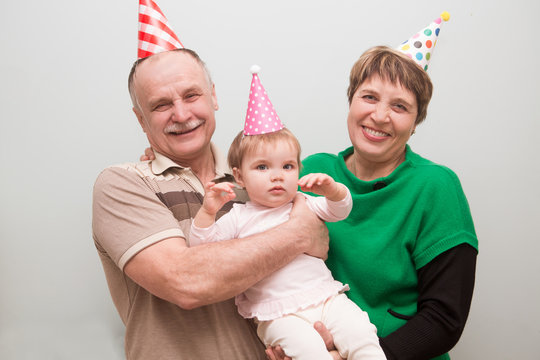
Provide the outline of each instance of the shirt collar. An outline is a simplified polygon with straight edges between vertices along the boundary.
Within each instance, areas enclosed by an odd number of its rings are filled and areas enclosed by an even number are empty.
[[[155,159],[150,162],[153,175],[159,175],[171,168],[186,169],[191,169],[188,167],[184,167],[178,164],[164,155],[158,152],[154,151]],[[217,178],[225,176],[227,174],[231,174],[231,172],[227,165],[226,161],[224,157],[215,144],[210,143],[211,151],[215,161],[215,169]]]

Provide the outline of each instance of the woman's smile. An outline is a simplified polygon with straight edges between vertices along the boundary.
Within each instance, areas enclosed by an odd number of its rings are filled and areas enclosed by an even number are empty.
[[[390,134],[380,131],[364,126],[362,126],[363,131],[365,136],[369,139],[375,141],[381,141],[388,137],[390,137]]]

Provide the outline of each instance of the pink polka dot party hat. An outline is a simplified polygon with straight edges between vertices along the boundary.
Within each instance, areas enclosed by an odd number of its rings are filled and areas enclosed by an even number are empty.
[[[278,131],[284,128],[284,127],[271,102],[259,78],[258,73],[260,71],[260,67],[254,64],[250,69],[252,73],[252,79],[244,128],[244,135],[247,136],[264,134]]]
[[[445,11],[441,15],[425,28],[415,34],[408,40],[399,45],[396,49],[405,54],[417,63],[421,67],[425,70],[427,70],[435,45],[437,41],[441,26],[444,21],[448,21],[450,17],[449,13]]]

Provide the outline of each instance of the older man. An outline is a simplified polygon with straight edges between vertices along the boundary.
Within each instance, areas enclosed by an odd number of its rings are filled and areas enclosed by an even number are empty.
[[[100,174],[94,186],[93,219],[93,237],[104,268],[112,298],[126,328],[125,347],[127,359],[264,359],[264,350],[250,322],[239,316],[231,298],[303,253],[324,257],[328,247],[326,227],[298,200],[289,221],[263,234],[190,248],[187,244],[191,220],[201,205],[204,191],[203,184],[212,179],[226,175],[225,163],[211,142],[215,126],[214,114],[218,107],[215,89],[204,64],[195,52],[186,48],[154,55],[136,62],[129,76],[129,88],[136,116],[156,155],[155,160],[109,167]]]

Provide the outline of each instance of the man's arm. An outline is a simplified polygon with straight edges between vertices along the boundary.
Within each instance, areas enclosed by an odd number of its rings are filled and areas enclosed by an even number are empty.
[[[297,196],[289,221],[265,232],[242,239],[236,239],[188,248],[183,238],[172,238],[164,240],[146,248],[133,257],[125,266],[124,271],[130,278],[153,294],[186,309],[190,309],[228,299],[238,294],[285,265],[302,253],[325,258],[328,248],[328,232],[325,225],[308,209],[302,196]]]

